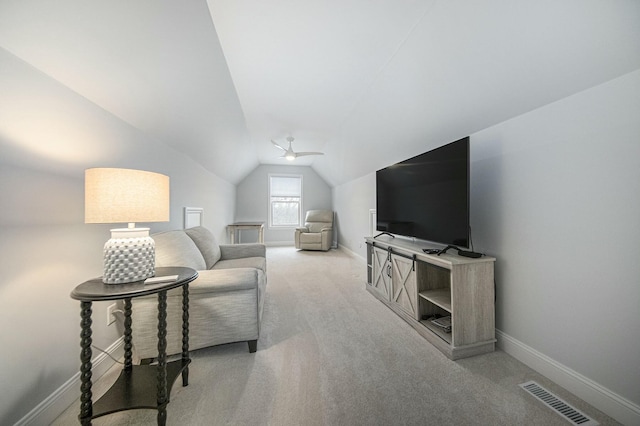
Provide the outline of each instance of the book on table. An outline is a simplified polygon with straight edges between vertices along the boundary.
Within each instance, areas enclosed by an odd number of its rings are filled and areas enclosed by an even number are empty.
[[[178,275],[168,275],[166,276],[158,276],[147,278],[144,282],[144,284],[157,284],[164,283],[173,282],[177,281],[178,277]]]
[[[443,316],[445,317],[436,318],[432,320],[431,319],[431,323],[442,329],[446,332],[450,332],[451,330],[451,316]]]

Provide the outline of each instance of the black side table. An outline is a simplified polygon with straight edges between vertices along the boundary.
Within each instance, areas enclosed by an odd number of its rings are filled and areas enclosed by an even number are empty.
[[[169,392],[178,375],[182,375],[183,386],[188,386],[188,366],[191,362],[188,351],[189,327],[189,283],[197,278],[198,273],[191,268],[177,267],[156,268],[155,277],[163,276],[178,275],[178,279],[174,282],[144,285],[144,281],[124,284],[104,284],[101,278],[93,279],[77,286],[71,293],[72,298],[81,301],[81,409],[79,418],[82,425],[90,425],[93,418],[125,410],[145,408],[158,410],[157,423],[162,426],[166,424],[166,407],[169,401]],[[124,298],[124,338],[125,360],[123,371],[110,389],[96,402],[92,404],[92,371],[91,306],[93,301],[119,300]],[[131,321],[132,309],[131,298],[158,293],[158,365],[132,365],[132,338]],[[166,363],[166,324],[167,291],[181,286],[183,290],[183,299],[182,354],[181,359]]]

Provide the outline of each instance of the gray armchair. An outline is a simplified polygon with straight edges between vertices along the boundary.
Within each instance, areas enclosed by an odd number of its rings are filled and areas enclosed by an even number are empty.
[[[326,251],[330,249],[332,241],[333,222],[334,214],[332,210],[310,210],[306,212],[305,226],[295,230],[295,248],[305,250],[319,250]]]

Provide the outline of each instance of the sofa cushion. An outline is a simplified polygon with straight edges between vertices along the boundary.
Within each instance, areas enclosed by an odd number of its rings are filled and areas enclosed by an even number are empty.
[[[189,285],[189,294],[212,293],[225,292],[252,289],[257,289],[259,280],[258,271],[254,268],[236,268],[232,270],[226,269],[217,269],[200,271],[198,278]]]
[[[214,265],[220,260],[221,254],[220,248],[214,236],[207,228],[201,226],[190,228],[185,230],[186,233],[194,242],[204,258],[206,265],[206,269],[210,269]]]
[[[266,259],[263,257],[248,257],[246,258],[231,259],[225,260],[221,260],[214,265],[212,269],[214,270],[225,269],[250,268],[259,269],[266,272]]]
[[[155,242],[155,247],[156,267],[165,267],[174,266],[189,267],[198,270],[206,269],[205,261],[200,251],[194,242],[184,231],[177,230],[158,233],[151,236]]]
[[[251,243],[247,244],[223,244],[219,246],[221,251],[221,260],[225,260],[242,258],[253,257],[266,257],[266,248],[264,244],[258,243]]]

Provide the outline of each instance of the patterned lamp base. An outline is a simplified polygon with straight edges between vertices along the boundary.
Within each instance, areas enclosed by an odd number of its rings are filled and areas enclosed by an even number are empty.
[[[124,229],[111,229],[111,238],[105,243],[104,250],[104,265],[103,282],[106,284],[120,284],[133,282],[142,280],[154,276],[155,264],[155,244],[153,239],[149,235],[149,228],[124,228]]]

